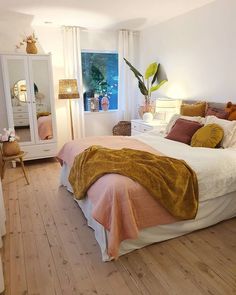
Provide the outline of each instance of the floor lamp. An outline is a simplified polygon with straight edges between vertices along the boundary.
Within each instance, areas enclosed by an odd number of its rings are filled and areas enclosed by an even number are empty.
[[[59,91],[58,98],[61,99],[67,99],[69,100],[70,118],[71,127],[71,131],[72,141],[74,138],[73,122],[72,117],[72,111],[71,100],[74,99],[79,99],[80,97],[78,90],[77,81],[76,79],[61,79],[63,80],[59,80]]]

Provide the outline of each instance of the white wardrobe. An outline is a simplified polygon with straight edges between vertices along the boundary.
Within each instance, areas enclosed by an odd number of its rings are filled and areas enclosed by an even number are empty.
[[[55,112],[52,74],[51,55],[9,54],[1,54],[1,74],[0,89],[2,81],[2,90],[0,90],[0,96],[3,91],[3,96],[0,100],[0,128],[14,128],[19,139],[21,149],[26,152],[26,160],[51,157],[55,156],[57,151],[57,144]]]

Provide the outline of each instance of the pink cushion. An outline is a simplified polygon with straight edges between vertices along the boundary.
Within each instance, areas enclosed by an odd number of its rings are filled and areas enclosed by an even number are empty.
[[[171,130],[166,137],[168,139],[181,142],[183,143],[190,144],[193,134],[200,128],[203,126],[200,123],[193,121],[182,119],[181,118],[177,120]]]
[[[225,111],[222,109],[210,107],[209,106],[206,112],[206,115],[204,116],[215,116],[221,119],[228,119],[229,113]]]

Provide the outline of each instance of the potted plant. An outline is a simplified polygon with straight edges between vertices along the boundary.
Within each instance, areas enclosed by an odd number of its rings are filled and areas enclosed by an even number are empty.
[[[144,96],[144,105],[140,107],[139,112],[139,113],[142,118],[144,113],[149,113],[146,117],[148,121],[152,120],[153,116],[153,114],[155,111],[155,106],[152,105],[151,96],[152,92],[156,91],[168,80],[164,79],[160,80],[160,75],[159,71],[160,67],[160,64],[155,62],[150,64],[146,69],[144,76],[126,59],[124,57],[124,59],[126,63],[134,74],[138,81],[138,86],[140,90],[140,91]]]

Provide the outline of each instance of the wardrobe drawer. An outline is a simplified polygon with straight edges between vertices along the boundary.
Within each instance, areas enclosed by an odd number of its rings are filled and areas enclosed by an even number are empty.
[[[29,119],[25,118],[15,118],[14,116],[14,124],[16,127],[23,126],[28,126],[29,124]]]
[[[24,105],[26,106],[13,106],[13,110],[14,114],[16,112],[27,112],[28,110],[28,105]]]
[[[21,112],[17,112],[19,113],[14,112],[13,114],[14,120],[17,119],[23,119],[21,118],[26,119],[28,119],[29,118],[29,114],[27,113]]]
[[[25,160],[29,160],[38,158],[42,158],[53,157],[57,154],[57,148],[56,143],[51,143],[53,144],[46,144],[30,146],[21,146],[21,149],[26,152]]]

